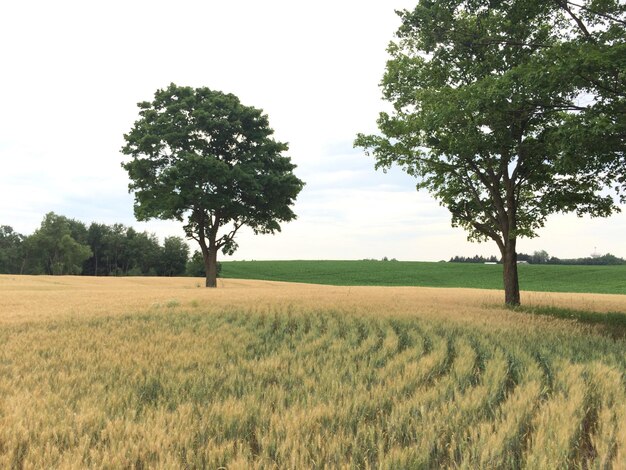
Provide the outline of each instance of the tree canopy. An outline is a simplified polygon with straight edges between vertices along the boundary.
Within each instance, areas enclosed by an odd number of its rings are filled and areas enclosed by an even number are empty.
[[[24,236],[14,231],[12,227],[3,224],[0,228],[0,274],[15,273],[20,273],[23,268],[23,252],[22,248]]]
[[[495,240],[503,257],[505,302],[516,306],[520,301],[516,262],[516,243],[519,236],[534,237],[552,212],[573,212],[605,217],[617,209],[614,199],[602,190],[619,180],[624,161],[624,29],[624,7],[615,1],[586,1],[578,5],[568,1],[504,0],[421,0],[414,10],[398,12],[403,22],[388,50],[391,56],[382,82],[383,97],[394,105],[392,113],[381,112],[378,125],[382,135],[359,135],[355,143],[375,155],[377,168],[386,169],[396,164],[417,178],[417,189],[424,188],[451,211],[453,225],[465,228],[472,240]]]
[[[39,270],[49,275],[74,274],[80,274],[82,270],[82,263],[93,255],[88,245],[76,241],[84,237],[86,230],[84,224],[60,215],[50,212],[44,218],[39,229],[26,239],[26,249],[28,256],[37,262]]]
[[[157,90],[153,102],[139,102],[139,117],[129,133],[124,136],[126,144],[121,151],[131,159],[123,164],[131,180],[129,188],[135,195],[135,214],[139,221],[157,218],[183,221],[186,235],[199,243],[205,263],[207,275],[207,287],[216,287],[216,258],[218,249],[230,255],[238,248],[234,237],[242,226],[250,227],[256,234],[280,232],[280,223],[292,220],[296,217],[291,208],[304,183],[293,174],[295,166],[288,157],[282,154],[288,150],[287,144],[274,140],[267,116],[259,109],[242,105],[237,97],[207,88],[182,87],[172,84],[168,88]]]
[[[156,235],[145,232],[138,232],[134,229],[119,223],[109,225],[93,222],[87,227],[83,222],[50,212],[46,214],[39,228],[32,234],[27,236],[17,233],[9,226],[0,226],[0,274],[51,274],[55,275],[74,274],[105,276],[123,276],[134,275],[165,276],[197,275],[194,271],[189,259],[189,249],[185,240],[179,237],[166,237],[162,247]]]

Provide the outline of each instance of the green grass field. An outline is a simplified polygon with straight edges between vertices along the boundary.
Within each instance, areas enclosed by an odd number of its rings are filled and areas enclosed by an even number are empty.
[[[221,277],[232,278],[283,281],[333,285],[396,286],[455,287],[493,289],[502,289],[502,266],[478,264],[380,261],[236,261],[222,263]],[[519,265],[520,289],[530,291],[626,294],[626,266],[570,266],[548,265]]]

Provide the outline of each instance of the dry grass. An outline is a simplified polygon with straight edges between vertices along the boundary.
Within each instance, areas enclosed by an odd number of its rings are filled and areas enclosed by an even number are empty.
[[[621,468],[626,452],[625,342],[596,334],[592,328],[575,322],[502,309],[500,292],[464,289],[340,287],[256,281],[224,280],[220,289],[206,290],[198,279],[47,277],[0,276],[0,468],[270,468],[415,468],[450,467],[473,468]],[[626,296],[524,293],[524,303],[601,311],[626,311]]]

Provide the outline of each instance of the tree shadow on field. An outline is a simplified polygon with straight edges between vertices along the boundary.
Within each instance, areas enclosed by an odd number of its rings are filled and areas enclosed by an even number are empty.
[[[622,312],[597,312],[564,308],[549,306],[539,306],[527,307],[519,306],[510,308],[514,311],[554,317],[557,318],[573,320],[598,327],[598,331],[602,334],[610,337],[613,339],[618,340],[626,338],[626,313]]]

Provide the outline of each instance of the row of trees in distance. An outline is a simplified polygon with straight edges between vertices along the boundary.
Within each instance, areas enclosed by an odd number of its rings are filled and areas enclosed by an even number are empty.
[[[127,275],[176,276],[186,275],[205,276],[204,263],[201,255],[197,252],[190,258],[189,247],[182,238],[173,236],[165,238],[162,246],[156,235],[145,232],[139,232],[132,228],[119,223],[109,225],[93,222],[88,226],[80,221],[50,212],[46,214],[39,228],[30,235],[26,236],[16,232],[9,225],[0,226],[0,273],[7,274],[90,275],[106,276]]]
[[[626,260],[608,253],[601,256],[593,256],[580,258],[562,259],[550,255],[544,250],[538,250],[532,254],[518,253],[517,258],[518,262],[525,262],[531,264],[571,265],[622,265],[626,264]],[[499,259],[495,256],[484,257],[480,255],[476,255],[472,257],[454,256],[448,262],[457,263],[502,263],[502,259]]]

